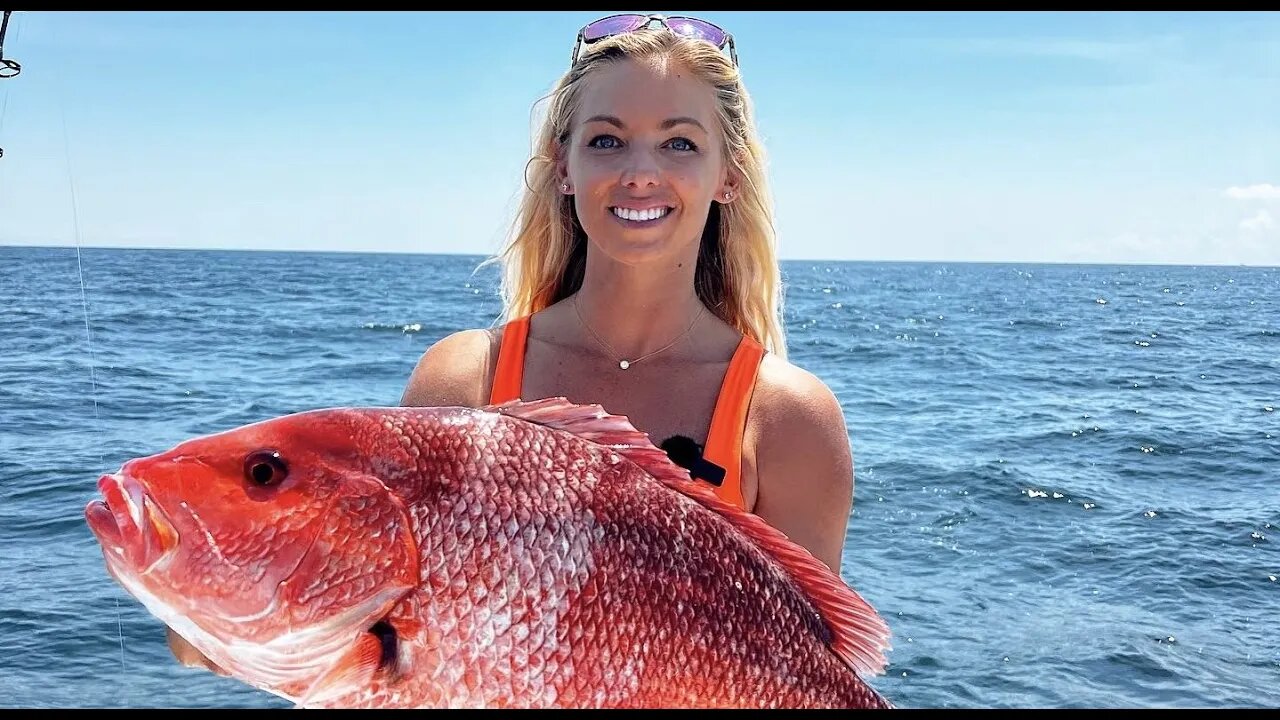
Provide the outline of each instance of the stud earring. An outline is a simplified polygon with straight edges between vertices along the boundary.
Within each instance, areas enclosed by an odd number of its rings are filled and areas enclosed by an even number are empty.
[[[567,193],[569,190],[569,184],[567,183],[562,183],[560,187],[561,191]]]
[[[732,197],[733,194],[732,191],[726,191],[723,195],[725,201],[729,201]]]

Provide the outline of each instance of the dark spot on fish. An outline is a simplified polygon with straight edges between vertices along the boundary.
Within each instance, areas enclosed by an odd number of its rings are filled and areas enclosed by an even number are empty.
[[[695,479],[702,479],[716,486],[722,485],[726,473],[724,468],[702,457],[703,447],[687,436],[679,435],[673,435],[662,442],[660,448],[665,451],[674,463],[689,470],[691,476]]]
[[[287,477],[288,473],[287,465],[278,451],[272,450],[259,450],[249,454],[245,461],[245,477],[255,485],[264,487],[277,485]]]
[[[380,642],[381,652],[379,669],[390,669],[395,667],[398,651],[398,634],[392,625],[385,620],[381,620],[372,626],[369,630]]]

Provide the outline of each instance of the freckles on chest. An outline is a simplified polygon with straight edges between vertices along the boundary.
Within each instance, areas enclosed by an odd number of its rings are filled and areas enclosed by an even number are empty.
[[[560,356],[541,361],[528,363],[524,380],[524,394],[534,397],[544,397],[561,394],[576,402],[603,403],[603,399],[614,399],[632,383],[616,376],[626,372],[635,372],[634,368],[624,372],[603,358],[573,357]]]
[[[524,394],[530,398],[565,396],[572,402],[600,404],[607,412],[627,416],[638,429],[649,434],[655,445],[674,434],[687,435],[700,443],[704,441],[717,398],[724,369],[712,366],[672,367],[646,361],[624,370],[616,366],[616,361],[598,357],[563,357],[529,365],[524,380]]]

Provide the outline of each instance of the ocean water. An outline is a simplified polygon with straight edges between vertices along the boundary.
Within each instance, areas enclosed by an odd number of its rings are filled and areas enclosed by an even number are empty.
[[[871,683],[902,707],[1277,707],[1280,695],[1280,268],[786,262],[786,318],[793,361],[824,379],[843,403],[856,464],[855,506],[848,527],[842,575],[882,613],[894,632],[890,667]],[[280,698],[172,661],[160,624],[111,580],[81,515],[100,474],[197,434],[313,407],[395,403],[425,346],[454,329],[489,325],[498,311],[494,271],[474,272],[479,257],[180,251],[0,248],[0,705],[10,707],[288,707]]]

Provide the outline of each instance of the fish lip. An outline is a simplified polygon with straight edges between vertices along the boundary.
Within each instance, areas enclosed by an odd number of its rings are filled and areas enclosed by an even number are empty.
[[[171,560],[176,553],[179,542],[179,534],[171,519],[137,479],[124,472],[117,472],[99,477],[97,487],[102,499],[89,502],[85,509],[85,517],[91,531],[99,541],[111,563],[125,562],[140,575],[146,575]]]

